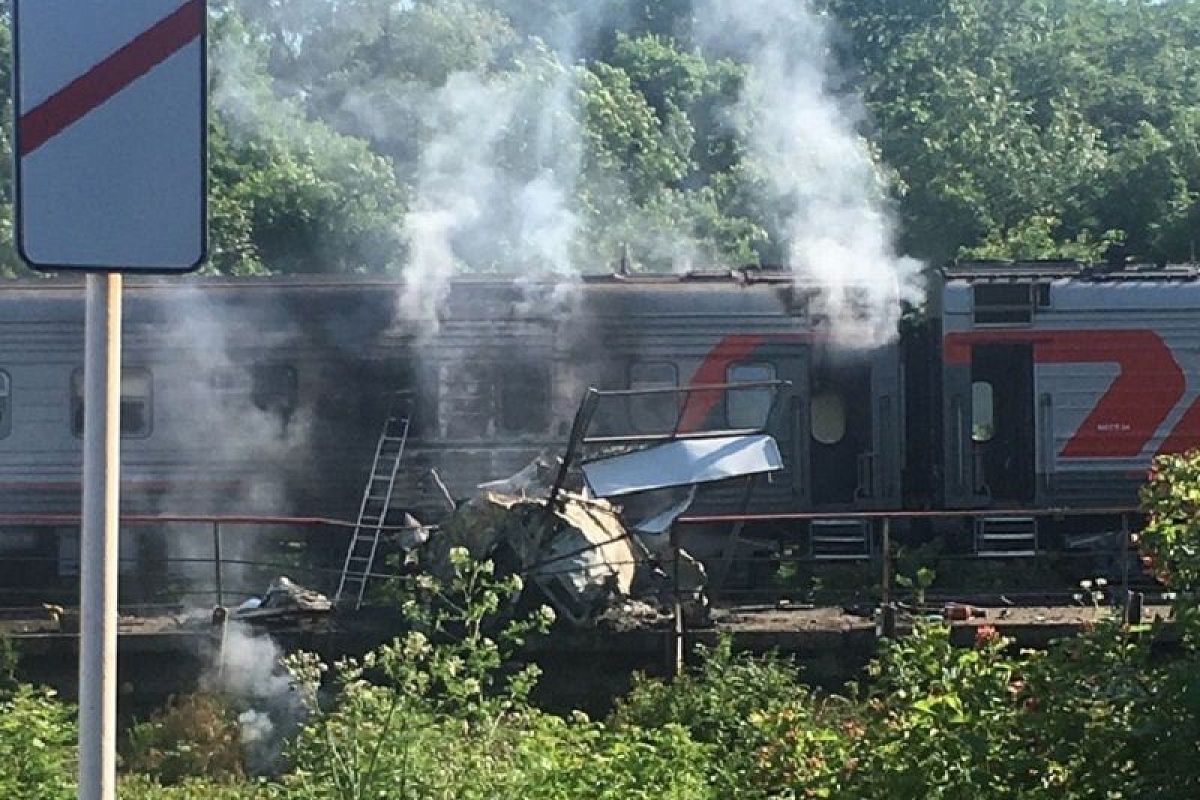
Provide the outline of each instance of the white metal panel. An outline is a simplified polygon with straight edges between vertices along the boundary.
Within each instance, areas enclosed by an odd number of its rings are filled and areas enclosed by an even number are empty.
[[[647,449],[596,461],[583,466],[583,472],[592,491],[599,497],[612,497],[677,486],[704,483],[780,470],[784,466],[774,437],[763,434],[670,441]]]

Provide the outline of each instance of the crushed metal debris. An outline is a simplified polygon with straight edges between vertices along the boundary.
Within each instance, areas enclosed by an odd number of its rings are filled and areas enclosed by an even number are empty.
[[[589,389],[578,409],[564,455],[555,459],[545,453],[510,477],[481,484],[475,496],[461,504],[451,503],[453,510],[428,540],[409,551],[410,561],[442,581],[453,576],[450,551],[461,546],[476,560],[491,559],[500,573],[522,575],[540,588],[560,616],[579,626],[594,625],[623,629],[658,624],[666,616],[659,608],[675,608],[692,617],[706,614],[708,577],[702,564],[684,549],[671,533],[675,520],[691,506],[699,485],[734,479],[750,479],[783,468],[776,440],[761,430],[684,433],[677,429],[649,437],[641,434],[588,436],[600,400],[654,394],[723,390],[741,383],[668,389],[603,391]],[[585,451],[589,445],[600,447],[588,458]],[[773,381],[768,388],[777,389],[785,383]],[[620,498],[621,506],[606,498]]]
[[[260,598],[251,598],[233,610],[232,619],[252,623],[276,622],[281,623],[294,623],[301,619],[327,615],[332,611],[333,606],[330,600],[323,594],[295,583],[285,576],[280,576],[271,581],[265,594]]]
[[[606,501],[591,499],[568,492],[561,493],[552,514],[547,513],[547,501],[530,483],[523,481],[526,491],[522,494],[506,494],[487,489],[458,508],[416,554],[420,568],[443,580],[453,575],[449,551],[462,546],[477,560],[492,559],[502,572],[520,574],[537,583],[560,614],[576,624],[586,624],[611,603],[632,593],[640,567],[649,561],[649,552],[622,524],[617,507]]]

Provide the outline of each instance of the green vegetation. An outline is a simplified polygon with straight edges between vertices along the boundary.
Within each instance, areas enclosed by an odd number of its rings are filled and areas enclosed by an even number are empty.
[[[779,259],[783,234],[765,199],[763,176],[779,165],[757,163],[729,129],[731,106],[750,68],[702,50],[692,36],[692,2],[581,4],[555,0],[369,0],[285,2],[278,0],[212,0],[212,270],[227,273],[396,271],[405,262],[408,240],[402,224],[421,183],[422,153],[437,125],[428,118],[437,91],[465,71],[496,82],[513,75],[543,83],[569,77],[568,119],[546,120],[525,103],[509,119],[496,157],[517,175],[578,162],[570,206],[580,221],[571,249],[587,269],[611,269],[625,243],[650,266],[664,242],[686,241],[700,262],[744,263]],[[903,2],[816,0],[840,34],[831,37],[843,75],[830,82],[839,92],[861,96],[867,110],[859,130],[878,160],[898,217],[901,251],[935,264],[955,256],[1100,258],[1114,245],[1133,259],[1184,261],[1194,256],[1200,213],[1200,4],[1192,0],[907,0]],[[10,33],[0,25],[0,187],[11,184]],[[570,152],[532,152],[545,124],[579,128]],[[497,268],[527,269],[518,242],[493,241]],[[15,269],[8,202],[0,208],[0,267]]]
[[[490,563],[475,563],[461,550],[452,554],[457,575],[446,586],[415,578],[402,594],[401,606],[413,626],[408,634],[362,657],[327,667],[308,654],[289,658],[292,687],[308,714],[271,775],[253,778],[239,754],[235,718],[222,699],[205,694],[176,699],[158,715],[132,728],[123,756],[122,796],[128,800],[416,798],[671,798],[686,799],[823,797],[849,800],[1193,798],[1200,792],[1200,681],[1200,615],[1196,614],[1200,561],[1200,453],[1160,458],[1143,495],[1150,523],[1142,539],[1145,557],[1177,596],[1173,622],[1181,644],[1168,655],[1150,653],[1162,624],[1132,628],[1112,618],[1043,652],[1016,652],[991,626],[980,626],[973,647],[955,648],[944,625],[920,622],[910,636],[883,642],[863,681],[835,694],[808,687],[790,660],[736,654],[728,641],[698,655],[690,672],[670,682],[640,676],[607,719],[596,722],[577,712],[564,718],[541,711],[528,700],[539,673],[513,664],[522,639],[544,631],[553,620],[546,611],[506,621],[500,613],[522,586],[518,579],[496,579]],[[0,697],[0,788],[6,798],[52,798],[73,796],[73,711],[45,691],[18,684]]]

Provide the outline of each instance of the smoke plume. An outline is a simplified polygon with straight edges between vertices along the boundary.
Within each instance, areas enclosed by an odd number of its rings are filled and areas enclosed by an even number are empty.
[[[781,2],[777,0],[697,0],[697,34],[708,51],[747,63],[752,69],[738,99],[733,120],[770,192],[769,205],[780,220],[787,259],[801,287],[813,292],[810,309],[815,319],[823,318],[834,343],[857,348],[876,346],[895,338],[903,301],[918,302],[921,292],[920,263],[896,253],[893,228],[885,202],[883,180],[865,139],[858,132],[864,113],[856,99],[833,90],[828,24],[804,2]]]
[[[436,313],[446,298],[451,278],[460,271],[550,275],[569,287],[578,275],[571,253],[579,222],[572,205],[579,172],[579,121],[574,107],[574,73],[547,56],[542,63],[513,73],[490,75],[459,71],[427,96],[422,119],[429,138],[420,156],[414,199],[402,224],[410,247],[400,311],[405,318],[428,320],[436,330]]]
[[[247,764],[254,773],[267,773],[277,768],[286,741],[306,718],[312,698],[306,697],[282,664],[283,652],[269,635],[257,633],[242,623],[231,622],[226,625],[221,644],[202,680],[203,689],[224,694],[240,711],[238,718],[241,741]]]
[[[312,406],[294,388],[295,371],[285,356],[296,342],[297,332],[286,325],[266,326],[251,316],[196,287],[178,287],[164,300],[178,322],[157,337],[149,362],[162,366],[156,373],[165,383],[163,401],[155,410],[161,424],[156,431],[164,452],[193,454],[187,463],[176,466],[167,491],[154,498],[161,513],[277,514],[288,507],[287,484],[308,461],[312,437]],[[213,541],[206,528],[178,527],[165,538],[174,576],[195,579],[207,586],[212,574]],[[262,538],[257,531],[242,526],[223,538],[224,579],[232,593],[260,590],[265,582],[245,564],[260,554]]]
[[[609,248],[613,237],[634,246],[633,258],[682,268],[706,264],[711,257],[697,232],[706,223],[682,201],[661,219],[633,201],[619,174],[583,176],[583,51],[596,45],[596,32],[632,14],[629,0],[609,0],[570,7],[505,0],[437,4],[373,0],[343,5],[322,0],[258,3],[241,0],[237,8],[261,25],[308,32],[290,39],[303,57],[273,61],[274,92],[292,101],[275,112],[317,116],[337,130],[369,138],[392,156],[409,194],[407,210],[395,225],[395,242],[407,245],[400,312],[433,335],[453,277],[468,271],[550,276],[558,285],[550,297],[570,311],[579,273],[615,262],[618,252],[584,252],[589,235]],[[705,56],[733,59],[751,68],[727,121],[741,141],[762,196],[756,197],[799,284],[811,294],[810,311],[837,345],[869,348],[894,339],[903,303],[921,300],[920,263],[897,254],[882,173],[861,130],[865,116],[861,103],[838,85],[830,47],[830,24],[804,0],[695,0],[692,31]],[[214,99],[223,116],[250,127],[260,110],[263,87],[248,40],[230,39],[214,60],[219,70]],[[318,75],[355,74],[356,50],[322,49],[308,41],[327,31],[352,31],[360,43],[390,42],[405,64],[374,74],[333,100],[309,93]],[[426,44],[420,34],[432,22],[488,31],[470,40],[473,55],[442,59],[428,68],[410,54]]]

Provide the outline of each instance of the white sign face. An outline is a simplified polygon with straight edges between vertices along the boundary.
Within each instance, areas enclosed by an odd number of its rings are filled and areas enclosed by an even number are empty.
[[[199,267],[206,253],[206,0],[14,0],[17,242],[21,257],[34,268],[183,272]]]

